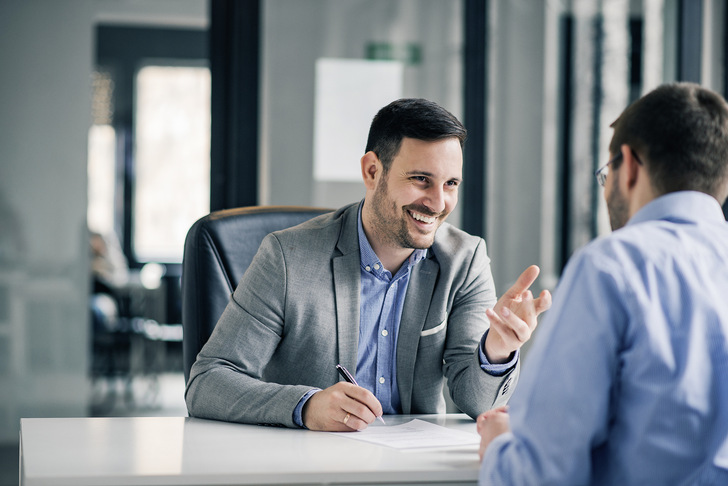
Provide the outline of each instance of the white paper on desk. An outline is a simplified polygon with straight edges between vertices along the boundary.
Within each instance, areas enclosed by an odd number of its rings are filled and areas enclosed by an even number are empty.
[[[356,432],[333,433],[343,437],[405,450],[463,447],[479,446],[480,439],[478,435],[437,425],[423,420],[416,419],[404,424],[391,426],[383,425],[371,425],[362,431]]]

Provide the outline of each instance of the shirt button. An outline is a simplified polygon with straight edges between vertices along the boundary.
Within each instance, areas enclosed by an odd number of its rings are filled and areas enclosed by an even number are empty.
[[[369,272],[371,271],[371,267],[370,266],[366,266],[365,269],[368,273]]]
[[[385,328],[384,331],[383,329],[381,333],[383,337],[384,335],[385,337],[388,336],[388,332]]]
[[[384,377],[380,377],[379,379],[379,383],[382,384],[386,383],[385,382],[385,378]]]
[[[380,266],[378,263],[374,265],[375,270],[377,270],[381,267]]]

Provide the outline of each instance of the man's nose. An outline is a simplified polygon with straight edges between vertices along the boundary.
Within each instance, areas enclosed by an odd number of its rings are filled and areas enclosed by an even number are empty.
[[[429,209],[435,213],[440,213],[444,211],[446,206],[445,202],[447,197],[443,188],[438,186],[439,187],[433,187],[428,190],[426,199],[425,199],[424,203]]]

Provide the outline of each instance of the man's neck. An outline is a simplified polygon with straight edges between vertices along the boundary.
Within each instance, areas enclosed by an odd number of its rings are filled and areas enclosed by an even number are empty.
[[[366,220],[362,220],[363,230],[372,249],[386,270],[395,275],[404,262],[407,260],[414,250],[406,248],[394,247],[383,242],[377,235],[367,228]]]
[[[648,177],[642,177],[637,183],[632,193],[629,203],[629,216],[630,218],[644,206],[659,196],[654,189]]]

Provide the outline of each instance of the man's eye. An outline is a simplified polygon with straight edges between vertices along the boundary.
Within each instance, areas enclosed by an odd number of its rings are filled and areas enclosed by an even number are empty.
[[[448,181],[446,184],[451,187],[457,187],[459,185],[459,181]]]
[[[427,180],[425,176],[413,176],[412,179],[418,182],[427,182]]]

